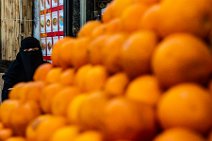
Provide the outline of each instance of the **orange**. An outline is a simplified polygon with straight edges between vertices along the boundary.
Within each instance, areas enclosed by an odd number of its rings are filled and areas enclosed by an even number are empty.
[[[105,9],[105,10],[102,14],[102,19],[103,23],[106,23],[112,20],[113,18],[114,20],[113,8],[114,10],[113,5],[114,4],[109,3]]]
[[[12,137],[10,138],[9,138],[5,141],[26,141],[25,138],[21,137]]]
[[[23,100],[29,101],[30,100],[37,102],[40,102],[40,97],[42,90],[43,89],[45,85],[44,82],[40,81],[36,81],[38,82],[29,82],[25,85],[28,85],[27,88],[28,86],[27,90],[27,94],[26,92],[23,98]]]
[[[75,44],[76,38],[70,38],[66,40],[60,47],[60,52],[58,52],[59,60],[60,66],[63,68],[68,68],[72,66],[73,65],[72,62],[71,58],[73,54],[72,52],[72,48],[73,49]]]
[[[66,115],[67,108],[68,104],[72,101],[75,96],[80,93],[79,89],[78,88],[73,86],[68,86],[70,87],[67,87],[57,93],[56,94],[53,98],[52,101],[51,106],[51,110],[54,115],[63,116],[65,117]]]
[[[112,96],[117,96],[124,95],[124,93],[128,83],[129,83],[129,79],[125,73],[123,72],[119,72],[121,73],[117,73],[110,77],[108,79],[106,82],[104,89],[106,93]]]
[[[66,37],[58,41],[57,42],[53,47],[52,53],[51,57],[52,63],[54,66],[60,66],[61,65],[60,62],[61,62],[60,58],[61,50],[61,46],[68,41],[69,41],[73,38],[69,37]]]
[[[207,90],[196,84],[189,83],[185,83],[173,87],[163,94],[158,104],[157,112],[160,123],[164,129],[166,129],[176,127],[183,127],[200,132],[204,133],[208,131],[211,127],[212,123],[212,104],[211,106],[212,101],[211,97]]]
[[[51,141],[67,141],[74,140],[79,133],[79,127],[75,126],[66,126],[64,127],[63,127],[57,130],[53,135],[50,140]]]
[[[66,122],[66,120],[62,117],[47,115],[43,115],[38,117],[29,124],[27,128],[26,135],[26,136],[28,140],[45,141],[50,140],[51,138],[57,130],[65,126]]]
[[[19,82],[21,83],[17,83],[17,84],[13,86],[13,88],[9,93],[9,99],[20,99],[21,95],[21,93],[20,93],[25,86],[26,84],[26,82]]]
[[[1,129],[0,132],[0,140],[3,141],[4,141],[11,137],[13,134],[12,130],[8,128],[3,128],[5,129]]]
[[[130,99],[135,100],[148,104],[152,106],[156,106],[157,103],[162,92],[160,88],[159,84],[157,80],[154,76],[148,75],[143,75],[145,76],[141,76],[132,81],[129,85],[126,92],[126,97]]]
[[[70,47],[70,52],[72,52],[71,55],[71,62],[75,69],[76,67],[76,69],[88,63],[87,45],[89,44],[90,40],[87,38],[80,38],[76,40],[75,43],[71,49]]]
[[[93,30],[91,34],[91,38],[94,39],[98,37],[99,36],[107,34],[106,33],[106,24],[101,24],[101,25],[97,27]]]
[[[75,74],[74,69],[71,68],[69,69],[64,70],[60,76],[60,83],[64,85],[73,85],[74,84],[74,80]]]
[[[146,6],[142,4],[136,4],[132,5],[127,8],[126,9],[123,13],[121,17],[121,19],[124,29],[125,30],[129,32],[133,32],[139,29],[139,22],[143,15],[147,9],[147,6]]]
[[[155,74],[162,86],[168,87],[184,82],[197,82],[199,83],[207,81],[212,71],[212,63],[211,54],[206,44],[201,40],[192,35],[184,33],[177,33],[179,34],[174,34],[164,39],[158,46],[155,52],[154,53],[152,61],[152,66],[154,74]]]
[[[65,87],[58,83],[54,83],[49,85],[48,85],[43,88],[40,98],[40,105],[42,109],[45,113],[50,113],[51,111],[51,105],[53,98],[56,94],[56,93],[60,91]]]
[[[108,34],[112,34],[120,32],[123,30],[123,26],[122,21],[120,18],[116,18],[114,19],[109,22],[105,24],[105,33]]]
[[[10,92],[9,97],[11,99],[18,99],[22,101],[27,101],[31,100],[34,101],[39,102],[40,98],[40,96],[42,89],[44,86],[45,85],[43,81],[33,81],[35,82],[21,83],[20,83],[14,86],[14,89]]]
[[[94,131],[86,131],[82,133],[77,136],[73,141],[103,141],[103,136],[100,132]]]
[[[155,32],[147,31],[141,31],[133,33],[128,39],[127,39],[123,45],[121,52],[121,61],[120,59],[121,65],[126,73],[131,77],[135,77],[141,75],[141,74],[145,74],[150,72],[150,68],[151,58],[157,44],[157,36],[153,33]]]
[[[48,72],[52,69],[52,64],[46,63],[41,65],[36,69],[36,70],[34,74],[33,79],[36,81],[45,81],[46,80],[46,76]]]
[[[88,94],[83,93],[83,94],[78,95],[73,98],[73,99],[69,104],[67,110],[67,117],[69,122],[74,124],[78,124],[77,123],[79,120],[79,113],[80,107],[85,100],[88,95]]]
[[[0,130],[4,128],[4,126],[2,122],[0,122]]]
[[[1,122],[6,126],[11,126],[11,121],[10,119],[11,115],[10,117],[12,110],[13,112],[15,108],[19,105],[19,101],[17,100],[13,100],[7,99],[9,100],[6,100],[1,103],[0,110],[0,114]]]
[[[21,103],[19,102],[17,106],[12,110],[9,116],[10,121],[11,125],[12,128],[14,133],[21,136],[25,135],[25,130],[27,126],[29,123],[30,122],[39,115],[40,115],[40,109],[38,105],[38,104],[33,101],[26,101],[28,102]]]
[[[46,80],[47,83],[55,83],[59,81],[60,80],[60,76],[62,72],[62,68],[58,67],[54,68],[53,68],[47,73]]]
[[[104,66],[96,65],[98,66],[94,66],[86,72],[84,79],[84,88],[83,86],[82,90],[89,91],[95,91],[103,88],[104,85],[107,79],[108,75],[105,67]]]
[[[177,141],[207,141],[198,133],[194,132],[194,131],[182,128],[174,128],[166,130],[157,136],[153,141],[170,141],[168,140]]]
[[[114,17],[119,18],[117,17],[121,17],[122,13],[131,5],[135,3],[134,2],[133,0],[113,0],[115,1],[111,1],[113,2],[111,3],[113,7],[113,13]]]
[[[159,16],[158,26],[157,27],[160,33],[160,35],[164,37],[171,34],[180,32],[184,32],[192,34],[198,36],[202,37],[206,37],[209,33],[211,27],[212,21],[211,9],[212,7],[212,1],[208,0],[192,0],[194,1],[186,0],[178,0],[174,5],[172,0],[162,0],[160,4],[161,8],[158,16]]]
[[[74,82],[76,86],[77,85],[82,91],[84,89],[85,85],[85,78],[87,74],[87,73],[92,67],[92,65],[88,64],[86,65],[85,65],[81,67],[77,70]]]
[[[41,115],[36,118],[31,122],[30,121],[30,125],[29,123],[26,130],[26,139],[30,141],[35,141],[37,137],[37,130],[40,124],[41,123],[47,120],[50,116],[51,115]]]
[[[101,128],[103,123],[102,122],[102,118],[104,118],[103,112],[104,110],[104,106],[106,105],[107,99],[106,95],[101,91],[96,91],[98,92],[94,92],[87,96],[85,98],[81,104],[79,108],[78,114],[79,118],[78,117],[78,122],[82,128],[87,129],[97,129]]]
[[[101,23],[101,22],[96,20],[94,21],[89,21],[85,24],[81,27],[83,28],[80,28],[80,30],[77,35],[79,37],[90,37],[91,32],[97,27],[102,24]]]
[[[142,30],[151,30],[158,34],[157,28],[158,24],[158,16],[160,9],[160,4],[156,4],[152,6],[147,9],[144,13],[139,22],[139,28]]]
[[[87,51],[88,53],[88,59],[90,63],[94,65],[101,64],[102,64],[102,51],[103,47],[107,40],[109,36],[107,35],[101,35],[99,36],[94,39],[89,43]]]
[[[133,0],[137,3],[139,3],[144,4],[148,6],[150,6],[156,4],[160,2],[160,0]]]
[[[119,33],[109,36],[109,37],[105,43],[103,48],[102,51],[102,56],[103,64],[109,72],[114,73],[120,71],[121,69],[120,59],[122,46],[125,41],[127,37],[125,34]]]
[[[155,120],[154,113],[153,109],[149,106],[144,104],[133,101],[131,101],[121,97],[120,97],[112,99],[108,102],[106,106],[104,111],[105,113],[103,117],[104,124],[103,129],[104,133],[107,138],[107,140],[135,140],[150,141],[153,136],[153,135],[155,128]]]

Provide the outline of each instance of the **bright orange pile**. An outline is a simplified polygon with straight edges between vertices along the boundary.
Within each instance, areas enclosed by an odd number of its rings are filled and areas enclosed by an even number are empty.
[[[53,49],[52,58],[53,64],[45,64],[39,67],[35,73],[33,82],[17,84],[9,95],[10,99],[3,102],[0,107],[0,141],[212,141],[212,51],[212,0],[131,0],[114,0],[108,5],[103,17],[103,22],[91,21],[82,27],[76,38],[67,37],[57,42]]]

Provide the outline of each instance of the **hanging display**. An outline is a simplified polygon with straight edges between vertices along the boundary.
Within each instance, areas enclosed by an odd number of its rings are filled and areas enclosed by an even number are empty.
[[[63,15],[64,9],[63,4],[63,0],[40,0],[40,39],[42,48],[43,56],[46,61],[50,61],[51,59],[51,55],[53,46],[59,39],[63,38],[64,34],[64,19]]]

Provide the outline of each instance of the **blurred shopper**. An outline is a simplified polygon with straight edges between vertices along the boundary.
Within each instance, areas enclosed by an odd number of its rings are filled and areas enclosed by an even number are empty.
[[[2,92],[2,101],[8,98],[8,94],[10,89],[16,84],[20,82],[27,82],[32,80],[33,79],[33,75],[37,67],[43,63],[42,53],[40,43],[38,40],[33,37],[27,37],[21,41],[21,45],[20,50],[17,55],[15,60],[11,63],[4,75],[2,77],[4,81],[4,84]]]

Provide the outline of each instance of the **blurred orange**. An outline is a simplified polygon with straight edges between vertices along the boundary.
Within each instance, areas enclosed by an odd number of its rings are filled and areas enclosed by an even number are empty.
[[[190,83],[184,83],[173,87],[163,94],[158,104],[157,112],[160,123],[163,128],[166,129],[177,127],[182,127],[191,129],[199,132],[204,133],[208,132],[211,127],[212,123],[212,107],[211,102],[212,104],[212,99],[208,91],[202,87],[196,84]]]
[[[50,140],[51,141],[67,141],[74,140],[79,133],[79,129],[80,130],[78,126],[65,126],[61,128],[56,131],[52,136]]]
[[[126,34],[120,33],[116,33],[118,34],[114,34],[108,37],[106,42],[105,42],[104,46],[102,50],[102,56],[103,64],[109,72],[113,73],[117,72],[121,70],[121,66],[120,62],[121,52],[123,44],[125,41],[127,37]]]
[[[103,141],[103,137],[101,133],[96,131],[88,131],[90,130],[86,131],[78,135],[73,141]]]
[[[51,104],[53,99],[56,94],[57,93],[63,89],[65,87],[58,83],[52,83],[54,84],[50,84],[44,87],[42,91],[42,93],[40,97],[40,105],[42,109],[45,113],[51,113]]]
[[[109,36],[107,35],[102,35],[100,36],[99,36],[91,41],[89,45],[88,46],[88,58],[90,63],[94,65],[101,64],[102,64],[102,50]]]
[[[107,94],[111,96],[117,96],[124,95],[125,90],[129,82],[129,78],[127,76],[124,72],[121,72],[117,73],[109,77],[105,85],[104,89]]]
[[[36,81],[45,81],[46,79],[47,74],[52,68],[53,67],[52,64],[46,63],[41,65],[36,69],[36,70],[34,74],[33,79]]]
[[[157,80],[154,76],[149,75],[146,75],[138,77],[130,83],[127,89],[126,93],[126,97],[130,99],[134,100],[148,104],[152,106],[156,106],[157,103],[162,93],[161,89],[160,88],[159,84]]]
[[[91,32],[97,27],[102,24],[101,23],[101,22],[96,20],[94,21],[89,21],[85,24],[84,24],[82,28],[80,28],[80,30],[77,35],[77,36],[81,38],[82,37],[90,37]]]
[[[148,31],[140,31],[132,34],[130,36],[125,42],[123,45],[121,52],[121,65],[126,73],[132,78],[140,75],[149,73],[150,72],[150,68],[151,60],[153,52],[155,49],[158,41],[157,37],[154,32]]]
[[[65,70],[64,70],[60,76],[60,83],[64,85],[73,85],[74,84],[74,80],[75,74],[74,69],[70,68]]]
[[[160,33],[160,35],[164,37],[171,34],[175,33],[184,32],[192,34],[195,36],[203,37],[207,37],[209,33],[211,27],[212,21],[211,9],[212,7],[212,1],[208,0],[200,0],[190,1],[180,0],[176,1],[173,5],[173,0],[162,0],[160,4],[161,6],[160,11],[158,17],[159,19],[157,23],[158,25],[157,27]]]
[[[65,126],[66,122],[66,121],[63,117],[47,115],[43,115],[38,117],[29,124],[26,131],[26,136],[27,140],[40,141],[46,141],[51,139],[51,138],[57,130]]]
[[[68,104],[74,99],[74,97],[80,93],[80,91],[77,87],[73,86],[68,86],[70,87],[67,87],[55,94],[55,95],[52,99],[51,108],[51,112],[55,115],[67,117],[66,116]]]
[[[155,126],[155,118],[153,109],[149,106],[135,101],[131,101],[124,98],[119,97],[113,99],[109,101],[105,108],[105,114],[103,117],[104,124],[103,129],[105,135],[108,139],[109,140],[116,140],[120,139],[127,140],[138,140],[147,141],[151,140],[154,134]]]
[[[212,55],[209,50],[208,47],[203,41],[196,37],[192,35],[184,33],[177,33],[179,34],[174,34],[167,37],[158,45],[154,53],[152,61],[152,68],[154,73],[162,86],[167,87],[169,87],[180,83],[187,82],[194,82],[203,83],[207,82],[212,71],[212,58],[211,60]]]
[[[133,5],[132,5],[127,8],[126,9],[123,13],[121,17],[122,24],[124,28],[124,30],[128,31],[129,32],[133,32],[139,29],[139,22],[137,21],[141,21],[140,20],[143,16],[143,15],[147,9],[147,6],[146,6],[142,4],[135,4]]]
[[[12,138],[13,133],[11,129],[7,128],[3,128],[5,129],[1,129],[0,132],[0,140],[3,141],[4,141],[10,138],[11,136]]]
[[[62,52],[61,51],[61,46],[65,43],[66,43],[72,39],[71,37],[66,37],[56,42],[53,47],[51,58],[53,66],[60,66],[61,64],[60,56]]]
[[[98,129],[102,128],[102,118],[104,118],[104,108],[108,99],[104,93],[105,92],[98,91],[96,92],[94,92],[85,97],[85,98],[82,102],[78,110],[78,122],[82,128],[87,129],[85,130],[92,129]]]
[[[207,141],[198,133],[194,132],[191,130],[186,129],[182,128],[174,128],[166,130],[157,136],[153,141],[171,141],[169,140],[176,141]]]

